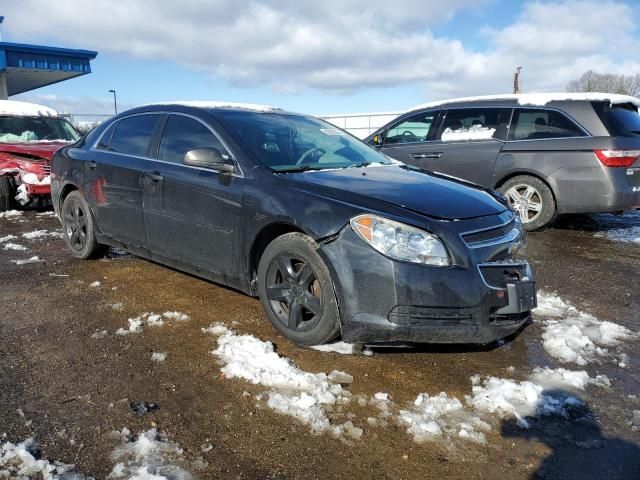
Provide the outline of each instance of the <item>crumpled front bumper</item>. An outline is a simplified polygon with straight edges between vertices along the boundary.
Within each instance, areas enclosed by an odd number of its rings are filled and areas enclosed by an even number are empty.
[[[392,260],[377,252],[357,236],[347,225],[334,240],[321,245],[320,251],[332,271],[341,316],[343,341],[355,343],[397,342],[443,343],[463,343],[486,344],[514,333],[531,319],[531,309],[535,307],[535,283],[528,263],[509,260],[475,263],[467,266],[431,267]],[[507,276],[500,278],[501,271]]]

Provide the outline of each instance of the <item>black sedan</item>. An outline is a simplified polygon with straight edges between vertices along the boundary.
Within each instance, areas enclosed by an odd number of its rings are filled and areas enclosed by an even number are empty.
[[[526,323],[536,302],[535,285],[528,263],[513,258],[524,241],[521,223],[500,194],[457,179],[436,175],[392,160],[343,131],[316,118],[265,107],[198,102],[146,106],[124,112],[100,126],[77,143],[58,151],[52,164],[52,193],[55,210],[62,222],[66,242],[75,257],[85,259],[97,255],[105,245],[116,246],[138,255],[191,273],[259,297],[269,320],[278,331],[298,344],[321,344],[341,335],[346,342],[381,342],[486,343],[513,333]]]

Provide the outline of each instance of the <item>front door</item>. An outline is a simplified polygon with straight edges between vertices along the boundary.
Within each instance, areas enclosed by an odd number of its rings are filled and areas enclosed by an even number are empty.
[[[150,169],[143,173],[143,207],[151,257],[163,257],[226,277],[236,277],[239,268],[236,252],[241,240],[241,215],[243,191],[243,178],[237,174],[223,174],[209,169],[184,165],[183,160],[187,151],[199,148],[216,148],[224,155],[230,155],[213,131],[201,121],[189,116],[178,114],[170,114],[164,127],[158,150],[158,158]]]
[[[422,168],[427,168],[426,162],[427,160],[424,154],[429,148],[433,134],[437,129],[437,123],[439,115],[438,111],[431,110],[417,113],[399,120],[388,128],[382,135],[383,139],[383,144],[380,148],[381,152],[389,156],[402,162]]]

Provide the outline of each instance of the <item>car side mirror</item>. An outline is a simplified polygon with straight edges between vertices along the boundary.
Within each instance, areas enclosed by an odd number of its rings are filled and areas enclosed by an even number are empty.
[[[199,148],[197,149],[190,150],[185,154],[183,162],[186,165],[193,166],[215,170],[224,173],[232,173],[234,170],[234,166],[228,155],[224,154],[224,156],[217,148]]]
[[[375,146],[379,147],[383,145],[383,139],[381,134],[377,134],[373,136],[372,141],[372,145]]]

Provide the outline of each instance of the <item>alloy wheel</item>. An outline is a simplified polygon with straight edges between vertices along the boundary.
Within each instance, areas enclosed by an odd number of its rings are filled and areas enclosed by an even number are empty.
[[[530,185],[524,184],[519,184],[509,188],[505,194],[510,205],[518,214],[523,224],[534,221],[539,216],[543,206],[542,197],[536,188]]]
[[[80,251],[84,249],[87,243],[87,219],[84,210],[80,204],[74,199],[65,205],[65,210],[63,214],[65,233],[71,248],[76,251]]]
[[[296,255],[288,253],[279,253],[270,263],[267,271],[266,294],[270,307],[280,322],[290,330],[299,331],[308,331],[315,327],[322,317],[323,309],[320,283],[312,266],[308,261]]]

